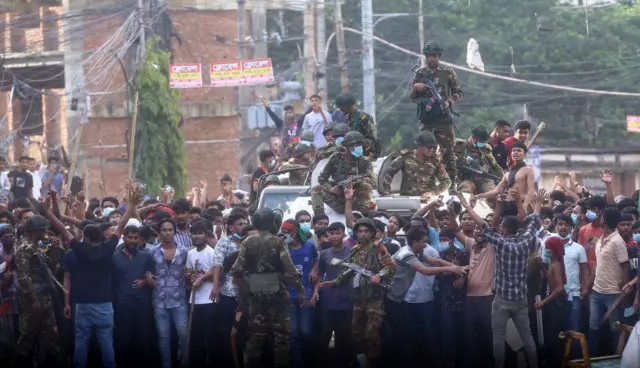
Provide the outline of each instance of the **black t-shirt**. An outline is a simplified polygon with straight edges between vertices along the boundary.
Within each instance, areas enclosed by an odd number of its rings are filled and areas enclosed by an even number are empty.
[[[261,176],[265,175],[267,173],[266,172],[262,167],[258,167],[254,172],[252,176],[251,185],[250,202],[253,203],[257,198],[257,194],[254,190],[253,183],[259,180]]]
[[[493,147],[492,148],[492,153],[494,157],[499,165],[499,166],[503,168],[503,170],[507,170],[508,168],[508,151],[506,146],[502,141],[498,141],[498,143]]]
[[[629,260],[629,280],[633,279],[638,273],[639,258],[640,254],[639,249],[635,246],[631,246],[633,247],[627,247],[628,256]]]
[[[74,282],[78,285],[74,285],[75,299],[76,303],[108,303],[112,302],[112,287],[111,280],[112,264],[114,252],[119,240],[118,236],[114,235],[99,245],[93,245],[73,239],[70,244],[77,260],[75,267]]]
[[[14,199],[23,198],[31,198],[33,195],[33,176],[28,172],[24,172],[15,170],[8,173],[8,177],[10,181],[11,185],[11,191],[13,195]]]

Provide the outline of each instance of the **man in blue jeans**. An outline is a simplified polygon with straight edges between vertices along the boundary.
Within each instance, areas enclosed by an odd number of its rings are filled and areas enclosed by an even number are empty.
[[[115,367],[113,339],[114,313],[112,303],[112,292],[111,275],[113,254],[120,238],[115,234],[105,241],[103,232],[98,225],[91,224],[83,228],[84,241],[71,240],[70,245],[77,260],[75,272],[74,298],[76,302],[75,319],[75,336],[74,367],[86,368],[91,334],[95,331],[102,355],[102,367],[111,368]]]
[[[302,276],[302,283],[304,287],[306,295],[306,300],[310,300],[309,305],[300,304],[300,297],[295,287],[289,287],[289,292],[290,296],[289,307],[291,323],[291,350],[294,368],[307,366],[303,361],[303,352],[308,348],[311,335],[313,331],[313,307],[317,299],[310,299],[313,288],[311,278],[311,274],[317,272],[316,268],[318,257],[317,249],[311,241],[307,241],[306,236],[298,223],[294,220],[287,220],[282,225],[280,231],[284,238],[289,250],[292,260],[298,271]]]

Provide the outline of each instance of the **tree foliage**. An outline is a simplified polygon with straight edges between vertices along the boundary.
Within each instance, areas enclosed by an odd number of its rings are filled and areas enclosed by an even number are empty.
[[[466,45],[471,36],[478,41],[486,72],[519,79],[586,89],[629,92],[640,92],[637,87],[640,83],[640,38],[640,5],[632,1],[621,2],[618,6],[588,8],[561,6],[557,0],[433,0],[424,3],[425,25],[425,38],[439,40],[445,47],[444,60],[466,67]],[[545,120],[548,129],[538,137],[540,145],[557,147],[578,146],[610,147],[638,144],[636,135],[626,133],[626,115],[639,113],[638,98],[589,94],[558,90],[501,80],[458,71],[464,92],[463,100],[455,106],[459,114],[460,136],[466,136],[471,126],[479,124],[490,126],[500,118],[514,121],[525,117],[523,106],[527,106],[527,117],[535,123]],[[412,137],[417,131],[416,107],[408,98],[412,67],[418,63],[417,57],[407,55],[376,42],[375,54],[378,132],[386,148],[411,145]],[[375,27],[375,35],[410,50],[420,52],[417,16],[417,0],[374,0],[374,13],[407,13],[411,15],[382,20]],[[362,96],[362,36],[346,32],[351,90]],[[335,97],[339,92],[339,72],[335,44],[331,44],[328,60],[329,98]],[[342,6],[345,27],[361,29],[361,3],[353,1]],[[328,14],[327,35],[333,31],[332,19]],[[288,56],[297,57],[294,44],[290,45]]]
[[[150,38],[147,42],[146,50],[136,77],[136,87],[139,93],[139,98],[134,159],[135,175],[138,180],[147,185],[149,195],[158,195],[163,185],[171,185],[178,196],[183,195],[187,186],[186,165],[186,156],[183,137],[179,128],[180,116],[178,103],[179,91],[170,88],[168,79],[170,63],[170,53],[159,49],[157,38]]]

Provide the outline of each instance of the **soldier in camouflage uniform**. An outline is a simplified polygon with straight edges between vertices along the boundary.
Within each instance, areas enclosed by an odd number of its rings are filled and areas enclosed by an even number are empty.
[[[20,309],[19,322],[20,334],[15,353],[15,367],[32,366],[30,355],[37,341],[41,349],[46,351],[46,359],[55,367],[63,365],[64,358],[61,349],[61,343],[52,303],[52,295],[56,292],[52,274],[47,265],[48,259],[38,248],[38,242],[44,239],[48,225],[46,219],[39,215],[34,215],[28,219],[25,225],[25,235],[19,240],[14,257],[18,275],[18,293],[17,298]]]
[[[384,193],[388,195],[391,191],[390,186],[394,176],[400,171],[402,171],[401,195],[412,196],[420,196],[425,199],[433,197],[438,194],[449,189],[452,183],[439,156],[436,151],[438,144],[433,134],[428,131],[423,131],[416,135],[415,140],[417,147],[415,150],[404,150],[400,152],[400,156],[393,160],[390,166],[384,174]]]
[[[447,114],[444,113],[438,103],[432,100],[431,93],[426,83],[428,80],[432,80],[434,84],[439,90],[440,95],[446,100],[449,105],[460,100],[462,96],[462,92],[458,78],[453,69],[438,64],[444,48],[438,42],[430,41],[422,48],[427,61],[428,66],[419,68],[414,77],[410,93],[411,100],[417,104],[421,131],[428,130],[434,134],[443,153],[443,160],[450,178],[455,183],[457,178],[456,159],[453,149],[455,138],[454,127]]]
[[[265,180],[265,187],[275,186],[280,185],[280,181],[277,175],[273,174],[269,175],[268,175]]]
[[[344,137],[350,130],[350,126],[344,123],[339,123],[334,126],[332,131],[333,141],[328,143],[324,146],[317,150],[315,162],[317,163],[322,160],[329,158],[332,154],[336,152],[337,148],[342,146],[342,144]]]
[[[340,275],[335,280],[322,282],[318,287],[325,288],[347,282],[351,285],[352,297],[354,304],[353,310],[352,331],[354,340],[360,351],[364,352],[370,364],[375,366],[379,362],[381,346],[381,341],[380,337],[382,324],[385,315],[384,302],[384,289],[379,286],[380,282],[392,280],[395,270],[395,263],[385,247],[380,242],[374,242],[376,230],[373,220],[368,218],[361,218],[355,225],[353,230],[357,240],[357,245],[352,249],[350,254],[345,261],[362,267],[377,275],[371,279],[349,269]]]
[[[376,135],[376,128],[375,123],[372,117],[366,113],[356,108],[356,99],[354,95],[350,93],[340,94],[335,102],[336,106],[343,112],[346,121],[352,131],[356,131],[362,134],[366,139],[368,143],[365,151],[365,155],[369,156],[374,160],[377,158],[378,142]]]
[[[457,186],[459,191],[475,194],[485,193],[495,189],[496,184],[493,180],[468,172],[459,168],[466,166],[486,173],[490,173],[499,177],[503,177],[503,170],[495,159],[492,153],[492,148],[488,142],[489,138],[489,131],[484,125],[478,125],[471,129],[472,135],[466,140],[460,139],[456,139],[454,150],[457,157],[457,164],[460,175],[461,183]]]
[[[301,141],[296,142],[292,142],[287,148],[288,152],[293,152],[293,151],[298,145],[303,144],[309,145],[313,150],[313,157],[315,156],[316,148],[314,144],[313,143],[314,139],[314,135],[313,131],[309,130],[305,130],[301,133],[300,140]]]
[[[369,212],[369,203],[372,197],[372,188],[375,182],[371,162],[364,157],[364,151],[363,147],[367,142],[360,132],[351,131],[346,134],[342,143],[343,147],[337,150],[329,159],[318,178],[319,185],[313,189],[311,198],[314,214],[324,214],[324,203],[339,213],[344,213],[345,205],[345,200],[343,188],[330,185],[330,177],[335,185],[356,175],[367,175],[367,178],[358,180],[353,182],[355,193],[353,204],[353,209],[365,213]]]
[[[305,169],[293,170],[288,173],[289,177],[289,185],[302,186],[306,184],[309,173],[309,169],[312,164],[312,147],[307,145],[303,144],[301,145],[297,145],[293,151],[292,158],[281,166],[280,170],[284,170],[296,168],[307,168]]]
[[[290,318],[286,290],[286,286],[295,286],[298,290],[302,303],[306,303],[305,292],[300,275],[293,263],[283,239],[269,232],[276,230],[276,214],[270,208],[264,208],[257,211],[252,218],[252,223],[260,234],[251,236],[244,240],[240,249],[235,263],[232,267],[230,272],[236,283],[248,285],[249,315],[249,336],[244,353],[244,368],[256,368],[261,366],[263,346],[268,336],[273,337],[275,367],[290,367]]]

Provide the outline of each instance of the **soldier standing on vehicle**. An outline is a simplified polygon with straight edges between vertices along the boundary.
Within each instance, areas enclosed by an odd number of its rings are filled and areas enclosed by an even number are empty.
[[[56,322],[52,300],[52,294],[56,292],[52,277],[47,265],[48,260],[45,254],[39,254],[38,243],[44,239],[48,225],[47,221],[43,216],[35,215],[28,219],[25,225],[25,235],[19,240],[14,257],[18,274],[18,303],[20,308],[19,323],[20,334],[15,353],[15,364],[19,367],[32,365],[30,354],[38,340],[40,348],[46,350],[46,359],[55,366],[62,366],[64,359],[61,349],[61,341]]]
[[[422,131],[415,136],[415,142],[418,147],[414,150],[402,150],[397,158],[394,159],[389,167],[384,174],[384,194],[388,196],[391,192],[390,186],[396,173],[402,171],[402,181],[400,194],[408,196],[420,196],[425,200],[435,196],[450,188],[452,183],[439,155],[436,151],[438,144],[434,135],[428,131]]]
[[[290,318],[286,290],[286,286],[295,286],[300,296],[300,301],[303,305],[307,303],[305,291],[299,274],[293,262],[283,239],[269,232],[278,230],[275,211],[268,208],[262,208],[256,212],[252,218],[252,224],[260,233],[249,237],[244,240],[240,249],[235,263],[232,267],[230,273],[236,283],[248,285],[249,293],[249,327],[248,331],[249,339],[246,345],[244,355],[244,368],[256,368],[262,366],[262,354],[264,343],[268,336],[273,337],[275,367],[290,367]]]
[[[307,180],[309,172],[308,168],[310,168],[312,164],[313,151],[310,145],[301,144],[296,146],[292,154],[292,158],[281,166],[280,170],[284,170],[298,168],[307,168],[307,170],[300,169],[289,171],[289,185],[298,186],[304,186]]]
[[[364,146],[367,142],[365,138],[360,132],[351,131],[345,135],[340,149],[332,155],[320,174],[318,178],[319,185],[313,188],[311,198],[314,214],[324,214],[324,203],[339,213],[344,213],[346,202],[343,189],[337,184],[353,177],[363,175],[360,179],[352,181],[356,194],[354,199],[353,209],[367,214],[370,210],[369,206],[372,196],[372,188],[374,184],[374,178],[371,162],[364,157]],[[329,184],[332,177],[333,185]]]
[[[384,302],[385,290],[379,285],[383,281],[391,281],[395,272],[395,264],[384,245],[373,240],[376,233],[376,228],[372,219],[362,218],[356,223],[353,230],[357,240],[357,244],[352,250],[345,262],[352,263],[371,272],[376,275],[369,278],[350,269],[341,274],[334,280],[322,282],[319,287],[326,288],[346,282],[351,285],[352,299],[354,303],[352,325],[353,338],[359,350],[364,352],[370,366],[375,367],[379,362],[381,346],[381,341],[380,337],[382,324],[385,314]]]
[[[423,52],[427,60],[427,68],[421,67],[416,71],[410,93],[411,100],[418,105],[418,115],[421,131],[428,130],[434,134],[443,154],[443,160],[447,171],[455,186],[457,178],[456,159],[453,149],[455,137],[454,127],[450,118],[443,110],[443,108],[451,108],[453,102],[458,102],[462,97],[462,90],[457,75],[453,69],[439,64],[440,58],[443,52],[443,48],[441,44],[435,41],[429,41],[424,45]],[[433,100],[431,92],[427,84],[431,80],[444,100],[446,106],[441,106],[438,102]]]
[[[362,134],[368,142],[368,144],[365,150],[365,155],[372,157],[372,159],[376,159],[378,157],[379,153],[378,141],[376,135],[376,128],[375,123],[372,117],[366,113],[356,108],[356,99],[354,95],[350,93],[340,94],[335,101],[336,105],[345,115],[346,121],[352,131],[356,131]]]
[[[350,130],[350,126],[344,123],[339,123],[334,126],[332,131],[333,141],[328,143],[323,147],[317,150],[315,164],[322,160],[329,158],[332,154],[336,152],[338,147],[341,147],[345,136]]]
[[[483,125],[478,125],[472,128],[470,137],[466,140],[460,139],[456,139],[454,149],[457,159],[457,165],[461,181],[458,186],[459,191],[475,194],[479,194],[489,192],[497,186],[494,180],[472,172],[463,167],[467,167],[477,171],[491,174],[500,178],[504,175],[503,170],[497,162],[492,153],[492,148],[488,142],[490,135],[488,129]]]

